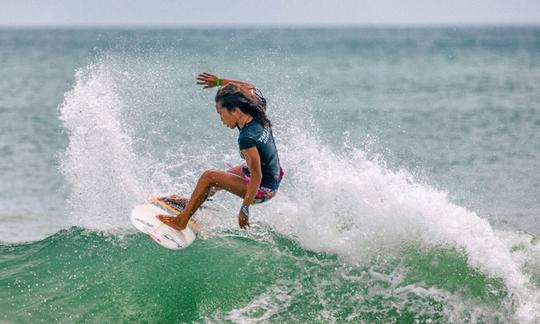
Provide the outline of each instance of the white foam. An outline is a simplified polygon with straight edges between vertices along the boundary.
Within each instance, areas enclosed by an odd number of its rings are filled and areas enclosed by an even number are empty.
[[[267,321],[278,312],[288,307],[293,299],[295,294],[293,289],[284,283],[278,283],[269,288],[268,291],[256,297],[245,306],[241,308],[231,310],[225,317],[225,319],[236,323],[258,323]]]
[[[65,95],[64,101],[60,107],[60,118],[69,133],[69,143],[65,153],[61,160],[61,168],[70,185],[69,207],[73,216],[73,224],[88,228],[101,230],[122,227],[128,224],[126,215],[119,215],[118,211],[128,211],[134,205],[148,196],[141,182],[145,177],[139,172],[144,162],[133,153],[132,140],[127,127],[122,124],[123,101],[116,93],[116,85],[112,76],[106,65],[98,64],[79,70],[76,74],[76,83],[73,89]]]
[[[335,253],[354,262],[360,262],[381,250],[395,249],[412,242],[419,242],[427,246],[446,245],[464,250],[468,256],[468,263],[488,275],[501,278],[512,296],[516,319],[522,322],[533,322],[539,319],[539,294],[531,285],[528,278],[513,259],[507,245],[497,237],[488,222],[474,213],[450,202],[446,194],[427,185],[418,183],[411,174],[403,170],[393,171],[388,169],[382,161],[376,159],[368,160],[362,150],[351,149],[348,155],[340,157],[323,146],[303,131],[299,131],[288,137],[296,139],[294,143],[285,143],[280,147],[287,174],[281,191],[270,209],[261,208],[262,219],[280,232],[296,237],[301,244],[310,249]]]

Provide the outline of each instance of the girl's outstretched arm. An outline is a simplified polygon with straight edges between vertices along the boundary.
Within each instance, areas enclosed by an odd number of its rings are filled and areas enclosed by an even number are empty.
[[[203,85],[203,89],[210,88],[218,86],[218,76],[205,72],[203,72],[197,75],[197,84]],[[255,88],[253,84],[238,80],[227,79],[223,78],[219,78],[219,86],[223,86],[230,83],[234,83],[239,85],[246,90],[253,92]]]

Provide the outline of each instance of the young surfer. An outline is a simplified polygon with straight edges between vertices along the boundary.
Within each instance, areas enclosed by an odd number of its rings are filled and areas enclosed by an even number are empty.
[[[249,224],[249,206],[269,200],[276,194],[284,174],[281,167],[271,128],[272,124],[266,115],[266,100],[253,85],[242,81],[223,79],[208,73],[202,73],[197,76],[198,83],[205,88],[220,87],[215,97],[216,110],[224,124],[231,129],[238,128],[239,132],[238,143],[241,156],[245,160],[245,164],[230,169],[226,171],[216,170],[207,170],[201,176],[189,200],[178,196],[170,196],[166,198],[186,206],[184,210],[175,216],[157,215],[162,222],[175,229],[182,230],[186,227],[191,217],[207,198],[212,195],[218,190],[223,189],[243,198],[238,220],[240,228],[245,229]]]

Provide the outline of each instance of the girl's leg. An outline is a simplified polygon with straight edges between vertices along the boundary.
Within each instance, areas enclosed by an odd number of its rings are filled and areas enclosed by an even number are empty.
[[[190,218],[200,206],[207,198],[212,187],[217,187],[228,191],[242,198],[245,196],[246,189],[247,187],[243,177],[226,171],[208,170],[203,173],[198,182],[184,210],[175,217],[160,215],[157,216],[161,221],[173,228],[179,230],[183,230],[187,225]]]
[[[186,206],[189,201],[189,199],[188,198],[177,195],[170,195],[165,197],[169,199],[180,205]],[[242,164],[238,166],[236,166],[229,168],[226,172],[230,173],[235,174],[243,178]],[[208,194],[208,197],[211,197],[215,195],[218,191],[222,190],[221,188],[212,186]]]
[[[240,166],[235,166],[228,169],[227,172],[238,175],[238,176],[243,177],[242,166],[243,165],[238,165]],[[210,191],[208,196],[210,197],[214,196],[217,192],[221,190],[221,188],[217,187],[212,187]]]

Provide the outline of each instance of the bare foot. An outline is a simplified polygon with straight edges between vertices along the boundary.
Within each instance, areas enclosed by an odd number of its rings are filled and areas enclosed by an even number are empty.
[[[183,218],[181,217],[170,216],[164,215],[157,215],[156,217],[165,224],[171,227],[172,228],[180,231],[185,229],[189,220],[189,218],[187,221],[183,221]]]

